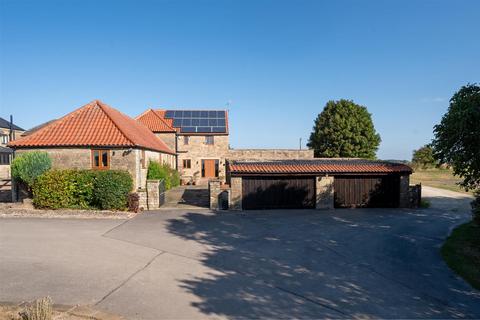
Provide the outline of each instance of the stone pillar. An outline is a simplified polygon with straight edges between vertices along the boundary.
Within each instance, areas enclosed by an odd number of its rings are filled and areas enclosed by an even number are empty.
[[[316,179],[316,209],[334,209],[334,176],[317,176]]]
[[[160,193],[159,188],[160,184],[160,180],[147,180],[146,184],[147,198],[147,209],[150,210],[154,210],[159,208],[160,206]]]
[[[215,210],[219,210],[220,208],[219,200],[219,196],[221,192],[221,181],[219,180],[210,180],[209,183],[209,191],[210,205],[210,209]]]
[[[410,206],[409,191],[409,180],[410,176],[408,174],[406,175],[401,175],[400,178],[400,186],[399,191],[400,189],[399,203],[399,207],[402,208],[409,208]]]
[[[231,188],[230,201],[229,208],[233,210],[242,210],[242,177],[231,177]]]

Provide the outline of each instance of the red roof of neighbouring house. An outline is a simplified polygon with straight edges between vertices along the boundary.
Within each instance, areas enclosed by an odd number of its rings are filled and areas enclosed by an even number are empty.
[[[232,174],[310,174],[323,173],[327,174],[342,173],[412,173],[412,169],[408,166],[404,164],[391,162],[373,160],[357,159],[346,159],[322,158],[324,159],[300,160],[287,160],[265,161],[254,162],[244,161],[233,161],[229,163],[229,169]]]
[[[72,146],[81,147],[134,147],[162,152],[171,154],[175,154],[166,144],[157,137],[146,127],[140,123],[117,110],[105,104],[98,100],[95,100],[90,103],[78,109],[26,136],[11,142],[7,145],[14,148],[43,147],[68,147]]]
[[[169,133],[171,132],[173,133],[177,131],[172,127],[173,121],[172,119],[164,119],[164,113],[157,110],[149,109],[135,119],[140,122],[154,132],[161,133],[165,132]]]

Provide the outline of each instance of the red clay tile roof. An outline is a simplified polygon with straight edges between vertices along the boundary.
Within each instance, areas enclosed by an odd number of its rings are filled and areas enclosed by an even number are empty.
[[[173,118],[165,118],[166,110],[158,109],[149,109],[134,119],[141,122],[150,129],[154,132],[176,132],[181,134],[180,128],[173,127]],[[184,133],[187,135],[223,135],[228,134],[229,129],[228,116],[228,111],[226,111],[226,132],[220,133],[204,133],[206,132],[198,133]],[[162,122],[161,124],[158,119]],[[188,111],[193,111],[192,109]],[[207,109],[203,111],[208,111]]]
[[[330,174],[339,173],[411,173],[412,169],[408,166],[403,164],[391,162],[359,159],[337,159],[325,158],[323,159],[301,160],[284,160],[259,162],[237,161],[230,162],[229,169],[232,174],[307,174],[326,173]]]
[[[172,127],[173,121],[172,119],[164,119],[164,112],[162,113],[156,110],[149,109],[134,119],[140,122],[152,131],[155,132],[171,132],[173,133],[177,131]]]
[[[140,123],[117,110],[97,100],[95,100],[90,103],[68,114],[62,118],[47,125],[29,135],[9,143],[8,146],[15,148],[42,147],[65,147],[69,146],[84,147],[134,147],[153,150],[165,153],[174,154],[174,152],[162,141],[158,138],[146,127]]]

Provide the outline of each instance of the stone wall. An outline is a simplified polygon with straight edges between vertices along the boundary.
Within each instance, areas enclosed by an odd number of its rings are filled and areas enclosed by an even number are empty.
[[[229,143],[229,139],[228,135],[219,135],[214,137],[214,145],[209,145],[205,143],[205,136],[189,136],[189,141],[188,145],[184,144],[184,136],[178,136],[178,161],[179,171],[183,179],[191,179],[197,182],[201,181],[202,175],[201,165],[202,163],[201,159],[210,159],[219,160],[219,179],[225,182],[225,160],[228,153]],[[190,159],[191,164],[191,168],[183,168],[183,159]]]
[[[26,152],[37,151],[43,151],[48,153],[52,161],[52,168],[57,169],[92,169],[91,149],[83,148],[52,148],[50,149],[20,149],[16,150],[16,154],[19,155]],[[134,149],[110,149],[110,169],[115,170],[127,170],[132,176],[134,184],[134,189],[137,189],[141,185],[142,179],[142,172],[139,171],[140,165],[140,150]]]
[[[10,179],[11,177],[11,169],[10,165],[0,165],[0,179]]]
[[[176,137],[176,133],[172,132],[173,133],[155,133],[155,135],[163,141],[171,150],[175,152],[176,148],[176,143],[175,145]]]
[[[231,183],[230,188],[231,186],[230,193],[230,199],[229,208],[233,210],[242,210],[242,202],[243,194],[242,187],[242,178],[240,177],[231,177],[230,182]]]
[[[334,209],[334,176],[320,176],[315,178],[316,180],[316,204],[315,209]]]
[[[313,159],[314,155],[313,150],[307,149],[301,149],[303,150],[295,149],[230,149],[228,155],[228,160],[266,160],[307,159]]]
[[[409,186],[409,182],[410,176],[408,175],[401,175],[400,178],[400,186],[399,191],[400,189],[399,206],[401,208],[409,208],[410,206]]]

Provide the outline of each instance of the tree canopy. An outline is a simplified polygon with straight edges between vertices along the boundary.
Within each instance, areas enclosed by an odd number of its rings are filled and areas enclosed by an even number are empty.
[[[455,174],[465,179],[462,184],[467,190],[480,188],[480,86],[473,84],[468,84],[455,93],[450,100],[450,105],[447,112],[443,117],[440,123],[434,127],[434,132],[435,136],[432,143],[435,157],[441,162],[450,164],[453,168]]]
[[[430,145],[426,145],[418,149],[413,152],[412,162],[415,166],[419,166],[423,168],[427,168],[434,167],[437,163],[434,157],[433,150],[431,146]]]
[[[315,157],[350,157],[367,158],[371,159],[375,158],[378,147],[381,141],[380,135],[376,132],[372,121],[371,116],[366,107],[356,104],[352,101],[343,99],[336,101],[328,101],[323,111],[317,117],[307,145],[314,150]]]

